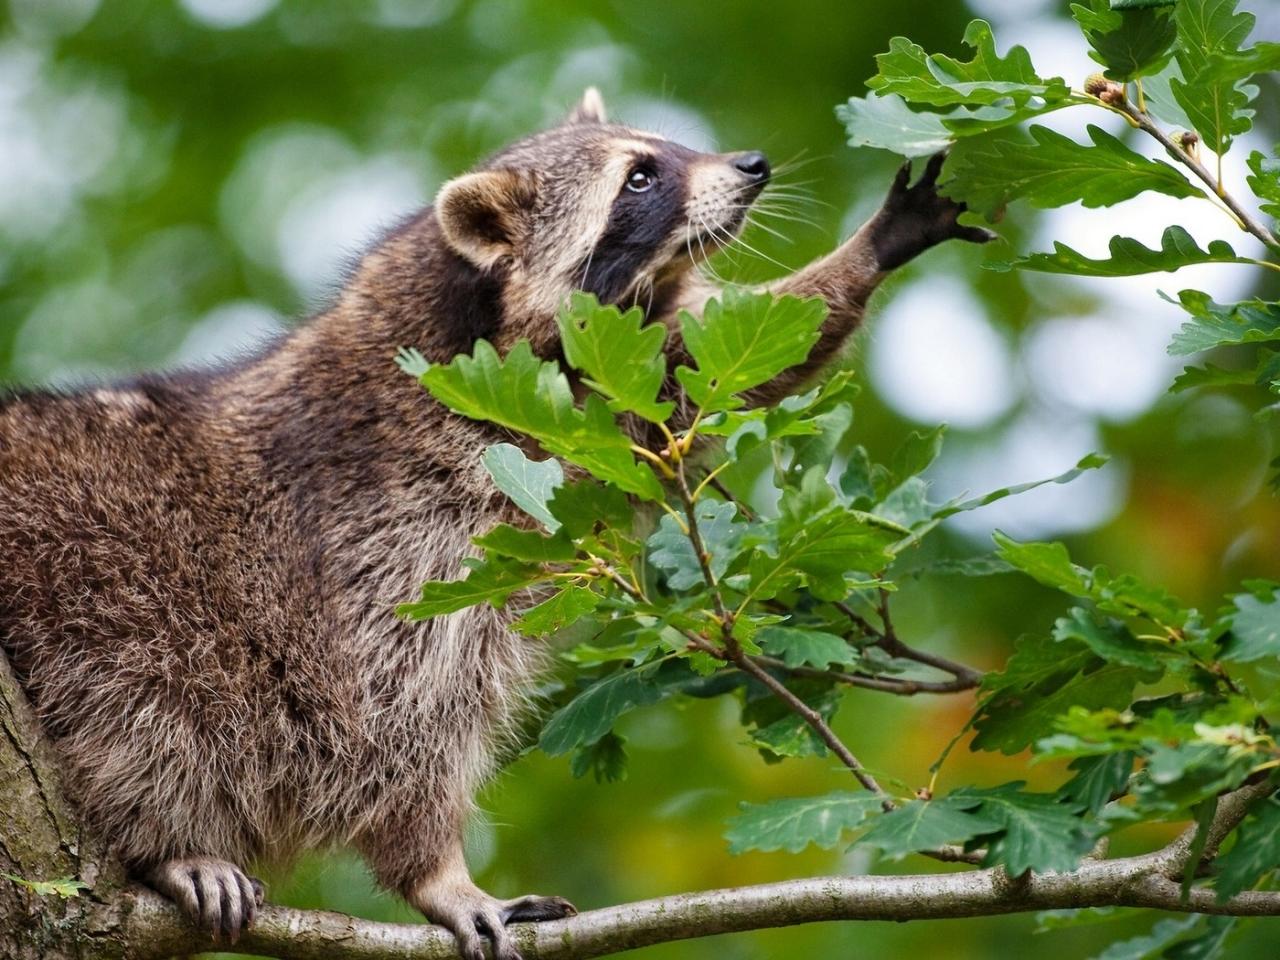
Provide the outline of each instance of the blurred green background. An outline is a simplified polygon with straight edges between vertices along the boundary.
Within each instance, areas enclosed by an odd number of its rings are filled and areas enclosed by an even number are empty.
[[[737,2],[486,0],[10,0],[0,25],[0,381],[64,384],[232,353],[324,304],[348,259],[383,226],[428,200],[439,183],[508,141],[558,118],[589,83],[600,86],[614,116],[700,147],[765,149],[776,162],[800,158],[787,181],[808,195],[770,225],[745,237],[762,255],[725,255],[716,269],[738,279],[772,276],[824,252],[876,206],[897,159],[845,147],[832,105],[862,91],[877,52],[897,33],[952,54],[971,15],[992,19],[1001,45],[1026,43],[1042,70],[1079,84],[1093,68],[1062,4],[1042,0]],[[864,443],[885,457],[913,424],[949,420],[954,430],[933,475],[941,496],[1051,475],[1095,449],[1115,458],[1101,473],[975,514],[950,529],[941,547],[957,557],[988,551],[990,529],[1067,539],[1077,560],[1134,570],[1208,609],[1242,577],[1280,574],[1276,537],[1280,513],[1266,486],[1276,434],[1230,394],[1165,395],[1176,368],[1162,349],[1179,318],[1155,293],[1197,284],[1224,300],[1256,293],[1280,297],[1274,276],[1249,267],[1095,283],[986,273],[981,250],[951,246],[925,255],[882,290],[850,361],[869,385],[858,413]],[[566,762],[533,755],[517,760],[486,793],[469,844],[478,882],[502,897],[534,891],[566,895],[584,909],[682,891],[876,867],[859,853],[729,856],[720,830],[739,802],[844,787],[847,776],[819,759],[767,767],[743,743],[730,702],[645,710],[626,721],[633,761],[627,782],[602,786],[570,778]],[[1116,935],[1142,930],[1150,917],[1038,935],[1026,917],[908,924],[831,924],[650,948],[647,959],[907,955],[941,948],[952,958],[1001,957],[1034,949],[1044,960],[1089,956]],[[1004,578],[910,582],[895,601],[900,632],[910,641],[986,667],[999,667],[1019,633],[1046,630],[1063,604],[1027,581]],[[913,788],[971,710],[972,699],[899,700],[855,690],[838,718],[839,729],[870,767]],[[1114,211],[1013,212],[1000,231],[1020,249],[1061,238],[1096,253],[1117,229],[1151,242],[1168,223],[1183,222],[1202,242],[1232,231],[1212,210],[1139,199]],[[358,860],[340,853],[312,857],[270,887],[274,901],[410,920],[408,908],[373,890]],[[1062,771],[959,749],[945,766],[939,787],[1025,778],[1048,788]],[[1258,127],[1235,152],[1269,146],[1280,132],[1275,82],[1260,97]],[[1235,947],[1237,956],[1274,956],[1275,928],[1261,927]],[[1249,0],[1263,38],[1280,39],[1277,5]],[[925,860],[876,869],[934,870]],[[1081,120],[1059,115],[1058,129],[1081,129]],[[1242,183],[1242,161],[1233,158],[1227,176]],[[1158,838],[1138,836],[1121,841],[1137,848]]]

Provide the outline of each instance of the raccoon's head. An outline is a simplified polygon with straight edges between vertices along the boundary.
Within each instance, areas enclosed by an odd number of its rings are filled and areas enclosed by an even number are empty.
[[[562,125],[519,141],[471,172],[446,183],[438,194],[434,211],[449,247],[480,270],[502,274],[506,333],[546,341],[531,327],[544,323],[576,288],[593,292],[605,303],[650,305],[654,314],[692,266],[732,240],[741,230],[750,207],[770,178],[770,166],[762,152],[711,154],[692,150],[654,134],[607,122],[600,94],[592,87]]]

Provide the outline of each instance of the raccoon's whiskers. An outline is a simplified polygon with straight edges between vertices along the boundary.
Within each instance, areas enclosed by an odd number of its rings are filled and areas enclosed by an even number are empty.
[[[591,251],[588,255],[581,279],[578,285],[578,289],[585,290],[587,278],[593,259],[596,247],[594,245]]]

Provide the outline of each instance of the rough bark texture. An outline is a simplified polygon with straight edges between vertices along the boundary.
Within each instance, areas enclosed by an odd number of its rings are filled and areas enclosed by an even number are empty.
[[[525,960],[579,960],[674,940],[819,921],[941,919],[1058,908],[1119,905],[1246,916],[1280,916],[1280,893],[1247,892],[1220,904],[1211,890],[1195,889],[1184,902],[1178,883],[1191,847],[1191,832],[1149,855],[1113,860],[1087,860],[1070,873],[1009,879],[1000,869],[914,876],[827,877],[673,896],[590,911],[569,919],[512,929]],[[24,883],[0,878],[0,957],[21,960],[151,960],[214,949],[206,936],[190,928],[168,901],[143,888],[127,884],[101,844],[83,834],[60,789],[53,755],[41,737],[4,657],[0,659],[0,871],[30,882],[79,879],[90,888],[76,896],[39,895]],[[286,960],[442,960],[458,956],[453,937],[439,927],[371,922],[333,913],[267,906],[236,950]],[[1221,839],[1243,818],[1249,805],[1273,789],[1262,782],[1223,798],[1204,851],[1211,856]]]
[[[0,657],[0,873],[9,875],[0,881],[0,956],[7,958],[114,957],[124,955],[123,935],[113,938],[111,931],[100,929],[102,903],[113,900],[122,885],[122,871],[105,857],[102,846],[83,834],[62,792],[53,753],[39,733],[29,707],[4,656]],[[43,895],[13,877],[30,882],[78,879],[92,889],[87,893],[65,899],[55,893]]]

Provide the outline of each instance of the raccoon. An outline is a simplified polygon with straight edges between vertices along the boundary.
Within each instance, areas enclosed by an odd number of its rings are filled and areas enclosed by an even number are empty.
[[[669,352],[681,359],[676,311],[698,310],[716,290],[692,268],[737,233],[772,172],[761,152],[710,154],[607,120],[600,95],[591,89],[564,123],[519,141],[441,188],[434,203],[391,230],[363,256],[331,306],[253,356],[209,369],[151,375],[72,392],[22,391],[0,402],[0,642],[65,767],[67,788],[91,828],[110,841],[133,876],[168,897],[213,939],[232,941],[253,921],[262,889],[244,870],[252,863],[285,863],[300,850],[349,843],[364,855],[378,883],[454,933],[464,957],[479,960],[487,939],[499,960],[518,958],[507,923],[570,916],[574,907],[561,897],[493,898],[471,882],[461,838],[474,795],[528,707],[527,689],[544,668],[544,652],[508,630],[509,613],[482,606],[414,625],[393,612],[425,580],[456,576],[473,536],[516,514],[479,465],[492,428],[450,414],[389,362],[403,345],[442,363],[486,337],[502,351],[524,338],[547,358],[559,354],[555,315],[571,291],[584,288],[610,304],[638,304],[670,327]],[[815,373],[857,325],[868,297],[886,273],[946,238],[986,241],[987,232],[956,223],[962,208],[935,190],[942,158],[933,158],[914,187],[904,166],[879,212],[837,251],[771,286],[776,293],[825,297],[831,312],[809,359],[754,394],[753,403],[769,403]]]

